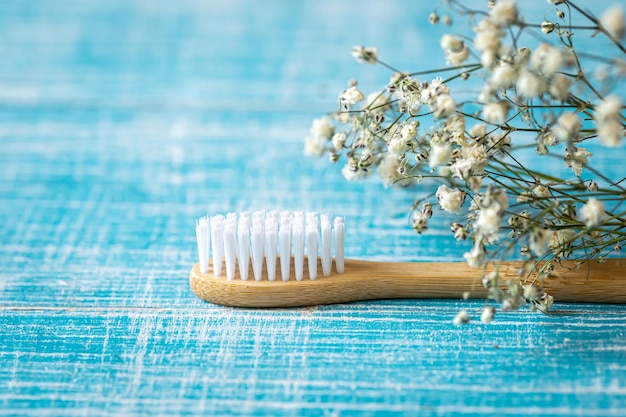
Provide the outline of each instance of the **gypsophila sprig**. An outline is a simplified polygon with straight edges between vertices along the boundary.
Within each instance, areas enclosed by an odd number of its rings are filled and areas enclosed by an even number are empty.
[[[546,312],[552,307],[553,297],[543,291],[541,284],[561,260],[600,261],[620,251],[626,238],[626,178],[610,178],[594,163],[594,156],[606,152],[619,152],[624,156],[625,114],[623,99],[626,75],[626,24],[622,4],[592,13],[568,0],[548,1],[541,21],[531,22],[524,18],[521,4],[511,0],[489,1],[486,10],[473,9],[463,0],[449,0],[437,7],[447,7],[446,14],[437,9],[423,19],[433,25],[452,23],[451,14],[470,21],[469,33],[445,33],[437,43],[449,67],[440,69],[416,68],[416,72],[400,72],[379,58],[385,53],[372,46],[355,46],[351,53],[358,62],[391,69],[389,81],[377,91],[363,93],[354,80],[339,95],[338,110],[314,121],[304,149],[308,155],[329,155],[330,162],[342,164],[341,171],[347,180],[358,180],[376,174],[386,187],[407,187],[418,194],[410,211],[409,224],[417,233],[427,233],[431,216],[448,216],[454,237],[469,244],[464,259],[472,266],[485,269],[483,285],[491,298],[506,312],[528,304],[531,309]],[[525,259],[517,280],[503,281],[498,272],[498,262],[514,257]],[[481,314],[483,324],[492,321],[496,310],[489,305]],[[462,310],[453,322],[460,324],[469,322],[468,311]]]

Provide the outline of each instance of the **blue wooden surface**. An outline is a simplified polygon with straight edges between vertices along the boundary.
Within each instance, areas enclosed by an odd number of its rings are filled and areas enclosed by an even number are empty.
[[[476,319],[483,302],[439,301],[385,301],[289,310],[249,310],[218,307],[198,301],[188,289],[187,275],[195,259],[193,221],[202,213],[253,208],[320,209],[348,217],[347,255],[358,258],[396,260],[456,260],[466,248],[455,244],[441,219],[426,236],[417,236],[405,225],[412,194],[386,191],[376,183],[348,184],[325,162],[302,157],[302,142],[312,118],[335,106],[336,95],[350,78],[358,75],[364,86],[382,85],[388,77],[384,70],[361,68],[348,55],[353,44],[379,45],[381,56],[404,68],[415,68],[415,62],[444,63],[435,40],[444,30],[423,24],[430,6],[406,2],[347,1],[319,4],[315,1],[228,2],[121,0],[99,1],[3,0],[0,14],[0,415],[174,415],[178,414],[287,415],[473,415],[614,416],[626,414],[626,310],[621,306],[561,305],[549,316],[522,311],[499,316],[492,325],[453,326],[450,319],[464,306]]]

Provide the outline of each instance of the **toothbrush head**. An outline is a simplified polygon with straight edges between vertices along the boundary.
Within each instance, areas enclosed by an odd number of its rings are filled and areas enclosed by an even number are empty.
[[[301,281],[305,279],[305,264],[306,266],[306,279],[313,280],[317,279],[318,275],[327,276],[331,274],[334,248],[335,271],[340,274],[344,272],[344,241],[345,227],[344,218],[336,217],[331,221],[331,216],[325,214],[319,215],[314,212],[289,211],[275,212],[254,211],[250,212],[221,214],[199,218],[196,223],[196,233],[199,262],[199,271],[202,275],[211,273],[215,278],[225,276],[225,279],[246,281],[251,278],[257,281],[275,281],[279,276],[281,281]]]

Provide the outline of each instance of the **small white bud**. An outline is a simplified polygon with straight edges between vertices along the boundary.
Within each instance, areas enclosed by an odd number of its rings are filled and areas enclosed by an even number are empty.
[[[489,324],[493,319],[496,313],[495,308],[491,306],[486,306],[483,310],[481,314],[481,322],[485,324]]]
[[[378,50],[376,47],[372,47],[354,46],[352,49],[352,56],[360,63],[374,64],[377,62]]]
[[[617,5],[612,7],[605,11],[600,20],[603,27],[615,38],[620,39],[624,37],[626,33],[626,28],[623,10],[621,6]]]
[[[590,198],[587,202],[580,210],[580,219],[584,222],[587,227],[593,227],[599,225],[603,220],[606,216],[606,214],[604,205],[601,201],[594,198]]]
[[[461,309],[454,318],[452,322],[456,325],[466,324],[469,323],[470,320],[468,312],[466,309]]]
[[[544,34],[548,34],[555,30],[555,24],[551,22],[547,21],[543,21],[541,24],[541,29]]]

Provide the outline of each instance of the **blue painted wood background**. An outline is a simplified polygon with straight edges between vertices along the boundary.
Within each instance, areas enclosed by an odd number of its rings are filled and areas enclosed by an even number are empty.
[[[425,24],[431,5],[414,2],[221,1],[77,0],[3,0],[0,12],[0,414],[50,416],[221,414],[262,416],[271,415],[459,415],[626,416],[626,311],[623,306],[561,305],[549,316],[522,311],[500,316],[490,327],[477,323],[482,302],[440,301],[384,301],[288,310],[251,310],[217,307],[197,300],[187,287],[188,272],[195,259],[193,220],[206,212],[262,208],[323,210],[348,217],[347,255],[360,258],[396,260],[457,259],[466,248],[454,243],[442,219],[427,236],[416,236],[406,225],[412,194],[389,191],[374,183],[349,184],[326,162],[302,157],[302,141],[313,117],[335,107],[337,94],[353,76],[368,89],[385,83],[388,75],[383,69],[359,67],[348,54],[353,44],[378,45],[384,58],[403,68],[443,64],[436,40],[444,29]],[[469,326],[455,327],[450,322],[460,307],[467,307],[475,320]]]

